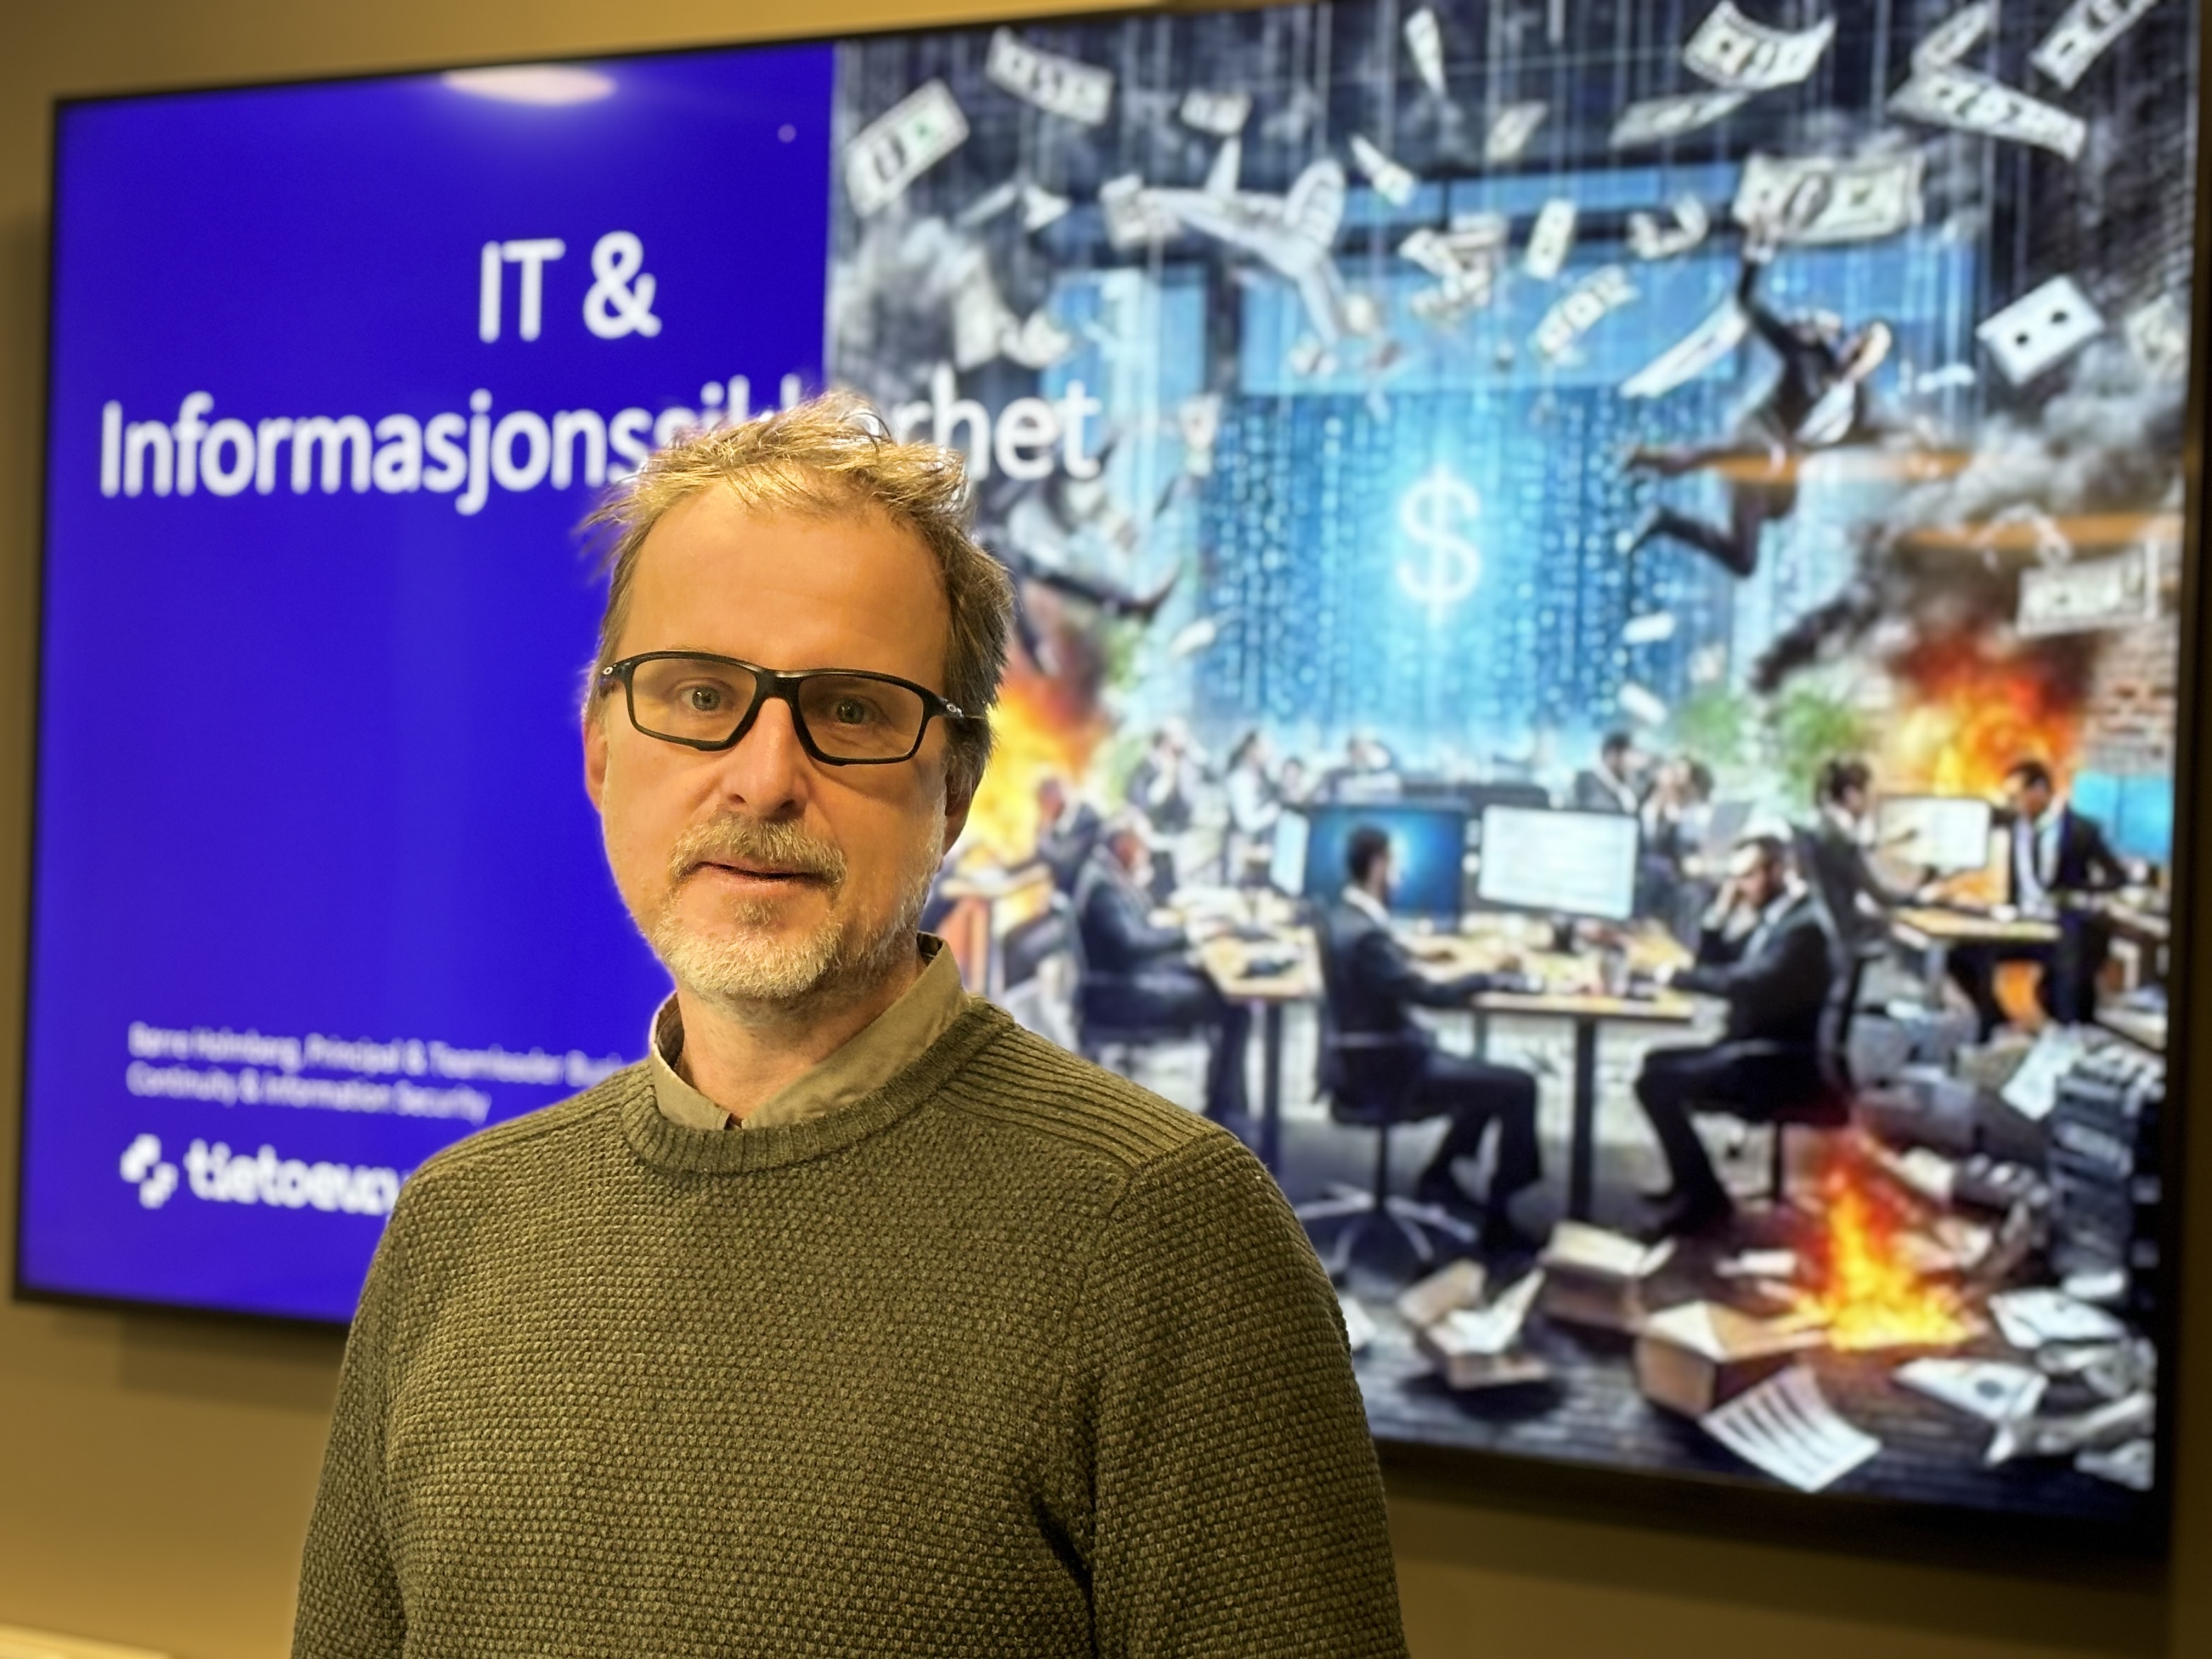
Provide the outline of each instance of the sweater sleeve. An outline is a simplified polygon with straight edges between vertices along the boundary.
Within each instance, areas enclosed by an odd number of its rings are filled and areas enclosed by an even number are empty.
[[[373,1260],[346,1344],[333,1422],[304,1551],[293,1646],[294,1659],[384,1659],[404,1650],[406,1623],[385,1521],[385,1422],[388,1374],[400,1274],[397,1235],[405,1207],[404,1194]]]
[[[1117,1203],[1087,1279],[1075,1323],[1078,1454],[1089,1462],[1090,1538],[1078,1541],[1091,1565],[1097,1650],[1103,1659],[1167,1659],[1170,1656],[1343,1659],[1405,1655],[1380,1476],[1333,1291],[1294,1217],[1261,1164],[1227,1136],[1210,1135],[1142,1168]]]

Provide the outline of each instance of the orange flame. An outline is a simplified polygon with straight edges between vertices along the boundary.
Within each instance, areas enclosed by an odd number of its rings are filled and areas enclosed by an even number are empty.
[[[1994,654],[1972,644],[1922,647],[1894,663],[1903,696],[1899,716],[1886,730],[1881,771],[1891,787],[1959,795],[1992,795],[2009,767],[2024,759],[2039,759],[2062,775],[2068,770],[2079,746],[2081,726],[2080,696],[2045,665],[2023,653]]]
[[[1831,1346],[1841,1351],[1859,1351],[1911,1346],[1949,1347],[1972,1338],[1980,1328],[1954,1287],[1926,1279],[1906,1262],[1899,1247],[1898,1218],[1893,1211],[1858,1182],[1844,1166],[1837,1166],[1824,1182],[1826,1235],[1810,1251],[1820,1283],[1798,1298],[1800,1315],[1825,1327]]]
[[[993,757],[970,813],[961,847],[1004,866],[1030,855],[1037,837],[1036,790],[1046,775],[1057,775],[1078,791],[1095,750],[1109,732],[1103,714],[1082,711],[1058,684],[1024,666],[1011,669],[991,720],[995,737]]]

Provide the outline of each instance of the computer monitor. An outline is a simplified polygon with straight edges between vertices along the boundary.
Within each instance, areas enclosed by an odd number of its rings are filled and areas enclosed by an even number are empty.
[[[1876,811],[1877,849],[1893,859],[1941,874],[1958,874],[1985,869],[1990,860],[1993,810],[1987,801],[1975,798],[1917,796],[1884,798]]]
[[[1639,839],[1638,820],[1629,815],[1493,805],[1484,812],[1476,896],[1487,905],[1613,921],[1627,921],[1633,912]]]
[[[1278,891],[1293,896],[1305,892],[1307,857],[1310,834],[1310,821],[1303,811],[1286,810],[1279,813],[1273,829],[1268,877],[1269,884]]]
[[[1393,803],[1372,805],[1339,804],[1314,808],[1306,812],[1306,848],[1301,889],[1307,897],[1322,902],[1334,897],[1350,880],[1347,857],[1352,836],[1361,827],[1372,826],[1389,837],[1395,873],[1390,902],[1392,913],[1408,917],[1457,919],[1462,910],[1468,815],[1454,806]]]

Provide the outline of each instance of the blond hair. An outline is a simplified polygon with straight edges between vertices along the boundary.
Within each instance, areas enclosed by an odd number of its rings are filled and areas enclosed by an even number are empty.
[[[679,502],[714,486],[728,489],[750,510],[817,516],[875,513],[916,535],[934,556],[950,615],[942,693],[964,716],[948,721],[948,777],[956,795],[972,795],[993,747],[988,711],[995,704],[1006,653],[1014,596],[1008,574],[971,534],[969,495],[963,458],[950,447],[894,441],[873,407],[853,393],[831,392],[750,423],[700,432],[658,451],[586,520],[615,532],[605,558],[609,587],[600,624],[593,686],[612,660],[627,613],[641,547],[654,525]]]

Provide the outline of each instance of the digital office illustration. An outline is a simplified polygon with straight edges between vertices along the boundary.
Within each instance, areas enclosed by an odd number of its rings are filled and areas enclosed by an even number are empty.
[[[973,992],[1240,1133],[1268,1166],[1334,1277],[1371,1427],[1385,1441],[2047,1519],[2155,1537],[2172,1189],[2164,1115],[2185,554],[2183,419],[2191,358],[2197,9],[2185,2],[1841,5],[1354,3],[1123,16],[74,104],[60,118],[21,1282],[38,1293],[341,1322],[406,1173],[460,1134],[559,1100],[637,1058],[664,981],[608,883],[574,747],[599,592],[585,514],[655,444],[840,386],[866,396],[892,433],[965,450],[983,542],[1015,578],[1018,633],[985,787],[930,907]]]

